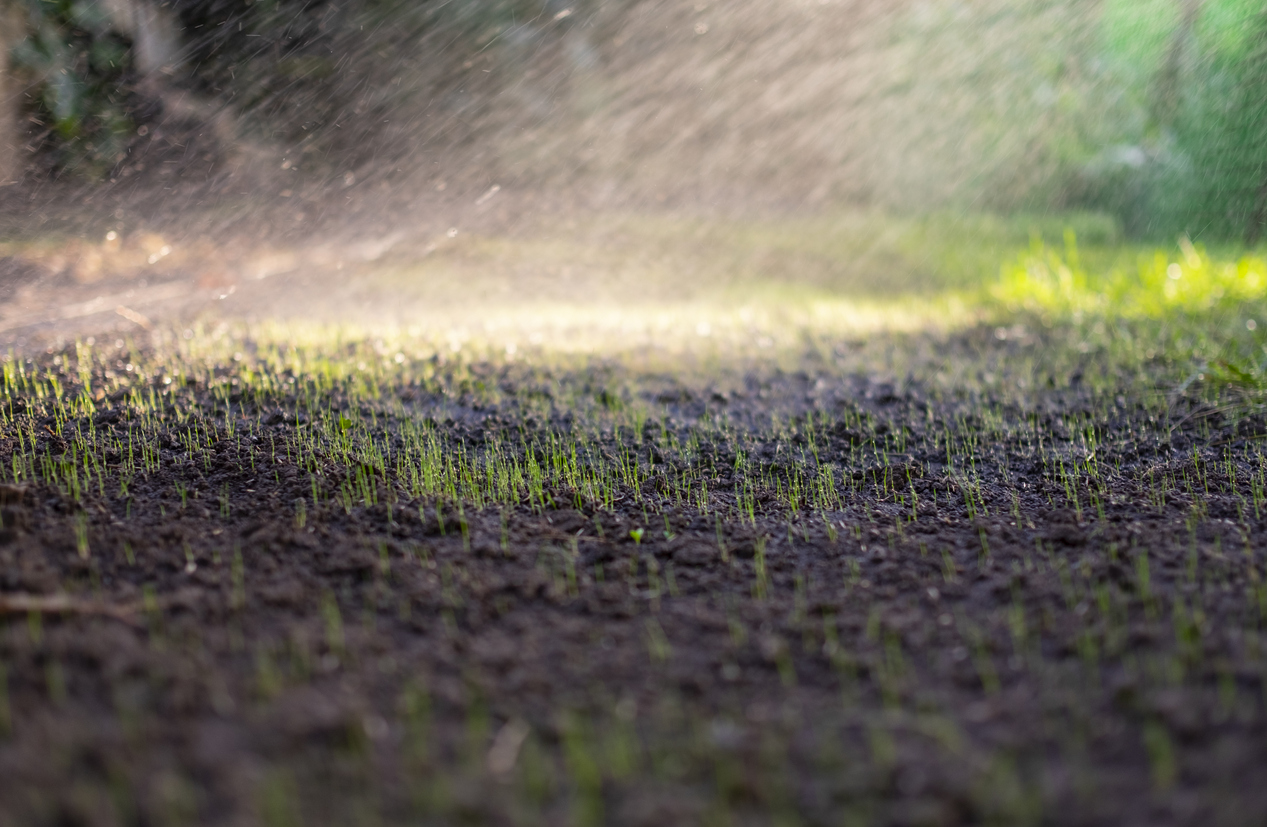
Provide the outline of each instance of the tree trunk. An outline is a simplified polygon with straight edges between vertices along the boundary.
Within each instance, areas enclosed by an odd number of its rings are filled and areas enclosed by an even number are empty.
[[[11,73],[9,55],[13,46],[21,40],[25,33],[23,16],[18,4],[9,0],[0,0],[0,186],[14,183],[21,177],[23,164],[22,135],[19,119],[19,107],[21,91]]]
[[[1183,59],[1197,19],[1204,4],[1204,0],[1180,0],[1180,20],[1162,64],[1153,83],[1150,110],[1154,124],[1163,131],[1173,127],[1179,113]]]
[[[171,71],[177,68],[180,62],[180,46],[179,21],[171,8],[161,7],[152,0],[105,0],[103,4],[115,28],[128,36],[133,42],[133,63],[142,75],[148,75],[165,70]]]
[[[1240,79],[1240,108],[1242,127],[1241,133],[1243,157],[1255,166],[1260,179],[1254,202],[1245,231],[1245,244],[1252,247],[1258,244],[1267,228],[1267,11],[1262,11],[1257,18],[1254,31],[1256,42],[1246,62],[1245,74]]]

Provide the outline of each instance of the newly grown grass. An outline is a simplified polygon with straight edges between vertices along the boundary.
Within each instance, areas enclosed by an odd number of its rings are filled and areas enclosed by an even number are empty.
[[[189,823],[232,811],[271,825],[310,823],[1175,823],[1267,813],[1250,780],[1263,769],[1267,716],[1267,545],[1267,428],[1260,403],[1264,263],[1181,245],[1144,256],[1108,248],[1093,267],[1072,237],[1010,249],[998,279],[873,306],[885,323],[844,321],[832,309],[860,306],[846,293],[740,292],[733,306],[669,302],[661,320],[641,306],[588,311],[572,303],[554,328],[542,302],[490,325],[396,327],[210,322],[163,328],[143,340],[106,336],[0,361],[0,471],[7,592],[22,594],[0,638],[0,756],[26,756],[29,795],[11,806],[12,817],[38,824],[107,810],[118,823]],[[104,606],[133,622],[118,640],[93,626]],[[83,641],[104,641],[128,655],[120,661]],[[48,709],[83,727],[47,723]]]
[[[1267,259],[1259,255],[1217,256],[1181,238],[1176,251],[1156,250],[1138,252],[1135,261],[1096,271],[1084,265],[1075,236],[1070,232],[1062,250],[1037,243],[1013,264],[1003,268],[1001,279],[990,287],[990,296],[1009,309],[1037,315],[1049,324],[1057,320],[1102,330],[1113,327],[1123,332],[1125,340],[1142,332],[1149,337],[1148,351],[1171,361],[1177,368],[1193,368],[1181,387],[1186,391],[1194,382],[1260,393],[1267,385],[1267,336],[1257,331],[1267,309]],[[1114,351],[1113,362],[1131,360],[1129,343],[1124,351]]]

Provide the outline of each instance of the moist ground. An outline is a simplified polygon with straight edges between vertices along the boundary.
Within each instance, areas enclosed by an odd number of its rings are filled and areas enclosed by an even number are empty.
[[[789,366],[757,361],[692,371],[646,372],[618,361],[555,365],[438,355],[320,381],[243,348],[252,383],[233,359],[136,376],[159,355],[118,349],[96,358],[71,349],[8,363],[0,431],[0,610],[0,822],[16,825],[318,824],[1252,824],[1267,818],[1267,694],[1263,418],[1251,408],[1215,409],[1197,399],[1090,380],[1041,356],[1064,346],[1060,329],[1017,342],[983,329],[813,347]],[[374,348],[353,342],[331,357],[353,362]],[[522,489],[497,477],[508,468],[522,471]],[[964,364],[1003,372],[966,380]]]

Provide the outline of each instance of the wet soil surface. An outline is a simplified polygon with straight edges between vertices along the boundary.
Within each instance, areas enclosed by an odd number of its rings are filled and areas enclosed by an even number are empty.
[[[58,377],[65,409],[9,378],[0,437],[0,515],[0,822],[13,825],[322,824],[1253,824],[1267,818],[1267,668],[1262,416],[1083,386],[1080,376],[1028,376],[1031,391],[961,390],[936,381],[937,365],[897,380],[809,356],[798,371],[753,364],[703,381],[601,365],[567,370],[433,360],[426,375],[356,393],[354,376],[317,391],[288,390],[286,371],[252,389],[160,375],[83,399],[71,351],[20,363],[26,373]],[[423,423],[443,466],[491,456],[549,465],[552,444],[580,444],[579,475],[547,469],[535,494],[492,495],[497,480],[457,482],[448,494],[411,477],[410,423]],[[1007,351],[985,330],[933,343],[897,343],[947,360]],[[338,443],[363,430],[359,455]],[[620,482],[622,457],[642,470]]]

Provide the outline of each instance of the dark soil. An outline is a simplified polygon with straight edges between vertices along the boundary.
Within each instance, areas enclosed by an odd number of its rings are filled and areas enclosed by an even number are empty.
[[[595,451],[629,446],[654,469],[641,502],[627,486],[608,509],[555,485],[546,505],[475,506],[448,498],[412,498],[390,469],[370,468],[376,503],[339,501],[355,469],[328,451],[307,467],[295,452],[310,424],[310,404],[285,392],[221,394],[202,381],[173,392],[152,428],[133,397],[113,393],[57,431],[45,400],[0,393],[11,419],[0,428],[2,478],[21,455],[78,463],[77,435],[93,429],[155,449],[159,464],[120,495],[112,456],[77,501],[63,486],[36,481],[0,487],[0,728],[0,821],[6,825],[329,824],[1255,824],[1267,820],[1267,656],[1262,637],[1267,611],[1260,418],[1083,385],[1080,376],[1027,377],[1040,390],[960,390],[936,382],[937,365],[895,382],[809,358],[797,373],[756,364],[707,381],[634,373],[615,365],[539,372],[488,363],[438,369],[433,380],[383,389],[371,433],[390,444],[405,419],[431,420],[448,453],[576,436],[590,417]],[[1001,359],[1012,345],[973,330],[949,341],[896,341],[892,346],[948,359]],[[792,507],[782,482],[795,468],[836,467],[837,508]],[[709,488],[707,510],[676,499],[673,480],[700,468]],[[620,400],[652,406],[641,435],[608,416]],[[756,468],[754,522],[744,517],[737,467]],[[337,411],[358,403],[338,384],[316,402]],[[39,357],[74,397],[75,372]],[[187,449],[188,434],[211,434],[205,455]]]

